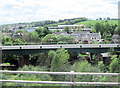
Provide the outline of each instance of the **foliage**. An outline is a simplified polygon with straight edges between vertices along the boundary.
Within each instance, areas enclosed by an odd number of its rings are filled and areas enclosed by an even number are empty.
[[[51,63],[50,63],[51,61],[48,57],[48,53],[42,52],[43,53],[33,54],[35,55],[30,55],[30,61],[31,65],[38,66],[44,67],[43,66],[47,67],[46,71],[48,71],[50,68]]]
[[[96,23],[94,26],[94,28],[98,34],[99,31],[101,26],[100,27],[100,23]]]
[[[71,68],[72,71],[79,72],[102,72],[96,67],[91,66],[91,64],[87,62],[89,61],[78,61],[80,62],[75,62]],[[105,81],[105,78],[101,76],[97,76],[83,75],[78,75],[75,77],[75,81],[84,82],[88,82],[92,81],[96,82]]]
[[[42,40],[42,42],[58,42],[58,39],[56,35],[54,34],[49,34],[45,36]]]
[[[98,64],[98,68],[102,71],[100,72],[105,72],[106,68],[105,70],[105,64],[104,66],[103,61],[99,61]]]
[[[20,33],[24,33],[24,30],[18,29],[20,30],[16,30],[15,33],[15,34]]]
[[[109,53],[108,51],[108,55],[115,55],[115,51],[114,48],[110,48]]]
[[[59,49],[55,52],[51,51],[49,52],[49,56],[50,56],[54,57],[52,58],[51,67],[50,71],[55,72],[65,72],[70,71],[69,66],[70,68],[68,60],[69,59],[69,55],[67,51],[68,50],[66,50],[62,48],[60,49]],[[53,76],[54,78],[54,80],[68,80],[67,76]]]
[[[32,80],[37,81],[47,81],[45,80],[51,81],[52,79],[49,75],[45,74],[16,74],[18,75],[14,75],[12,79],[15,80],[27,80],[31,81],[29,80],[34,81]],[[36,66],[37,67],[30,65],[31,66],[26,66],[26,65],[22,68],[17,69],[20,71],[42,71],[47,68],[44,67],[40,67]],[[15,84],[11,83],[4,83],[3,85],[6,85],[7,84],[7,86],[41,86],[45,84],[25,84],[13,83]],[[3,74],[3,79],[6,79],[4,75]],[[10,77],[9,78],[10,80]],[[8,79],[8,78],[7,77],[7,79]],[[47,84],[46,85],[47,87]]]
[[[26,43],[24,42],[19,39],[16,39],[11,42],[15,45],[19,45],[24,44]]]
[[[78,61],[80,62],[75,62],[71,68],[72,71],[79,72],[90,72],[90,67],[91,65],[87,62],[89,61]]]
[[[76,56],[80,59],[78,60],[86,60],[86,59],[88,55],[86,54],[78,54],[78,56]]]
[[[48,34],[51,34],[52,33],[48,28],[47,26],[44,26],[44,28],[40,27],[34,30],[38,33],[39,38],[44,37]]]
[[[29,36],[29,40],[32,42],[40,42],[40,40],[38,36],[39,36],[36,31],[32,31],[34,32],[30,32]]]
[[[115,32],[116,34],[120,35],[120,27],[116,27]]]
[[[27,43],[31,42],[29,43],[36,43],[40,42],[40,39],[38,33],[35,31],[31,32],[24,32],[23,35],[22,40],[26,41]]]
[[[50,70],[51,62],[52,58],[50,58],[49,53],[44,53],[46,52],[38,54],[36,65],[40,66],[44,66],[47,67],[47,70]]]
[[[77,18],[67,19],[61,20],[61,18],[58,22],[58,24],[66,24],[64,25],[72,24],[70,25],[80,22],[87,21],[88,19],[84,17],[79,17],[81,18]]]
[[[64,27],[64,32],[71,33],[71,30],[69,26],[65,26],[67,27]]]
[[[35,27],[38,26],[48,25],[58,23],[56,21],[48,20],[44,21],[31,22],[30,24],[34,24]]]
[[[53,58],[51,64],[51,71],[54,72],[60,72],[63,71],[61,72],[68,71],[69,70],[68,65],[69,65],[68,58],[69,60],[69,55],[67,51],[68,50],[66,50],[62,48],[60,49],[59,49],[55,52],[54,53]],[[53,52],[53,51],[52,50],[52,52]]]
[[[58,29],[56,30],[54,31],[56,32],[62,32]]]
[[[92,55],[92,60],[89,62],[93,65],[97,65],[99,60],[99,56],[97,54],[95,55],[96,54]]]
[[[92,24],[92,28],[96,23],[103,23],[103,24],[107,23],[115,25],[118,25],[118,20],[108,20],[107,22],[103,20],[89,20],[85,21],[77,23],[75,23],[79,25],[82,24],[86,27],[86,25],[91,24]]]
[[[114,58],[111,62],[109,66],[110,72],[113,73],[120,73],[120,59],[116,58]]]
[[[61,41],[65,43],[72,43],[76,40],[72,37],[70,36],[59,35],[58,37],[58,41],[61,42]]]
[[[8,37],[2,37],[2,44],[6,44],[4,45],[8,44],[12,44],[12,40],[11,42],[12,38],[7,36]]]

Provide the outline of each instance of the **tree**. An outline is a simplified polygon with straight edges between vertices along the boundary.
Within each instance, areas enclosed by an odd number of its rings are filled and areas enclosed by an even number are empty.
[[[54,31],[56,32],[62,32],[58,29],[56,30]]]
[[[15,34],[20,33],[24,33],[24,30],[17,30],[16,29]]]
[[[105,29],[103,24],[101,24],[100,27],[99,31],[101,34],[102,35],[103,35],[105,31],[103,30]]]
[[[19,39],[16,39],[11,42],[14,44],[18,44],[16,45],[24,44],[24,42]]]
[[[102,20],[101,16],[99,19],[100,20]]]
[[[35,29],[35,30],[38,34],[40,39],[43,35],[43,31],[42,33],[43,29],[40,27],[38,28]]]
[[[97,22],[94,26],[94,28],[98,34],[99,30],[100,32],[100,27],[101,27],[100,23]]]
[[[51,52],[52,56],[51,54],[52,58],[53,56],[51,64],[51,68],[50,71],[53,72],[66,72],[70,71],[70,68],[68,60],[69,59],[69,55],[67,51],[68,50],[66,50],[62,48],[61,49],[57,49],[59,50],[53,52],[52,50],[52,54]],[[67,76],[53,76],[54,80],[67,80],[68,82],[69,78],[68,80]],[[49,53],[49,55],[50,55],[50,54]]]
[[[64,31],[68,33],[71,33],[70,27],[69,26],[65,26],[67,27],[64,27]]]
[[[5,32],[8,33],[9,28],[7,27],[5,27]]]
[[[116,27],[115,31],[115,35],[116,34],[120,35],[120,27]]]
[[[99,61],[101,62],[98,62],[98,68],[103,72],[105,72],[105,64],[104,66],[103,61]]]
[[[58,39],[56,35],[54,34],[50,34],[46,35],[44,38],[43,36],[42,42],[52,42],[55,43],[53,42],[58,42]]]
[[[78,61],[76,62],[75,62],[71,68],[72,71],[79,72],[101,72],[97,66],[94,67],[90,65],[92,64],[88,63],[88,61]],[[84,75],[86,76],[82,75],[78,75],[75,77],[75,81],[85,82],[96,81],[94,82],[101,81],[103,80],[102,76],[98,76]]]
[[[18,29],[23,29],[23,27],[21,26],[19,26]]]
[[[65,24],[68,25],[71,23],[67,21],[66,22],[65,20]]]
[[[12,40],[11,42],[12,38],[7,36],[8,37],[2,37],[2,44],[12,44]]]
[[[32,31],[34,32],[30,32],[30,38],[31,42],[36,42],[34,43],[40,42],[39,36],[36,31]]]
[[[91,28],[93,26],[89,23],[87,23],[86,26],[87,28]]]
[[[113,73],[120,73],[120,59],[116,58],[114,58],[111,62],[109,66],[110,72]]]
[[[117,25],[111,25],[110,32],[112,36],[115,32],[116,26]]]
[[[22,40],[26,41],[27,43],[30,42],[31,42],[30,36],[31,36],[29,32],[24,32],[23,35]]]
[[[109,23],[107,23],[104,25],[105,31],[106,34],[110,34],[111,26]]]
[[[67,65],[69,65],[68,58],[69,60],[69,55],[67,51],[68,50],[66,50],[62,48],[60,49],[59,49],[54,53],[53,58],[51,64],[51,71],[54,72],[61,72],[68,71],[69,70],[69,66]]]
[[[58,40],[59,42],[68,43],[72,43],[76,40],[72,37],[70,36],[59,35]]]
[[[110,17],[107,17],[107,20],[110,20]]]
[[[118,27],[118,35],[120,35],[120,27]]]
[[[51,32],[46,25],[45,28],[44,26],[42,33],[43,31],[43,36],[42,34],[43,37],[47,35],[47,34],[51,34]]]
[[[47,34],[51,34],[52,33],[48,28],[47,26],[43,26],[45,27],[43,28],[40,27],[34,30],[38,33],[39,37],[40,38],[46,36]]]

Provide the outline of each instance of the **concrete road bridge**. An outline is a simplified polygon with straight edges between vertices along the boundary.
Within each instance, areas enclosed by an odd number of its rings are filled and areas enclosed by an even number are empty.
[[[9,46],[0,46],[2,53],[2,54],[9,55],[18,55],[19,57],[19,66],[21,67],[25,65],[26,63],[26,65],[29,64],[29,55],[31,54],[35,54],[43,52],[49,52],[49,50],[56,50],[60,48],[65,48],[65,49],[69,51],[67,52],[77,52],[75,53],[79,52],[77,53],[82,52],[88,52],[91,59],[94,52],[94,54],[96,54],[105,53],[110,51],[110,48],[114,48],[114,50],[115,52],[120,51],[120,44],[60,44],[56,45],[25,45]]]
[[[2,50],[2,54],[6,54],[9,55],[7,54],[18,55],[25,55],[34,54],[42,52],[48,52],[50,50],[56,50],[60,48],[65,48],[65,49],[69,51],[67,52],[82,52],[97,53],[104,53],[109,51],[111,49],[109,48],[114,48],[115,51],[120,51],[120,44],[61,44],[57,45],[26,45],[10,46],[0,46],[1,50]]]

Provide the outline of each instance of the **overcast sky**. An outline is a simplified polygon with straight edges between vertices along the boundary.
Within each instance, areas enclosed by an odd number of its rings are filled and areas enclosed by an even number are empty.
[[[0,0],[0,24],[16,23],[23,22],[29,22],[45,20],[55,20],[71,18],[82,17],[86,17],[90,19],[95,19],[101,17],[105,17],[118,18],[118,1],[120,0]]]

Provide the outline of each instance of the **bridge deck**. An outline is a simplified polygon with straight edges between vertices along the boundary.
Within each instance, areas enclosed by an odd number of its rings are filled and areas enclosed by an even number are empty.
[[[1,49],[2,47],[2,53],[5,54],[10,54],[21,55],[25,55],[38,53],[43,52],[48,52],[50,50],[55,50],[60,48],[64,48],[71,52],[83,52],[98,53],[104,53],[109,51],[111,49],[109,48],[114,48],[115,51],[120,51],[120,45],[118,44],[61,44],[57,45],[27,45],[11,46],[0,46]]]
[[[6,50],[15,49],[41,49],[39,48],[46,49],[53,49],[56,48],[54,49],[59,48],[107,48],[114,47],[112,48],[116,47],[120,47],[120,44],[64,44],[66,45],[62,44],[58,44],[60,45],[26,45],[12,46],[0,46],[1,49],[2,47],[2,50]]]

